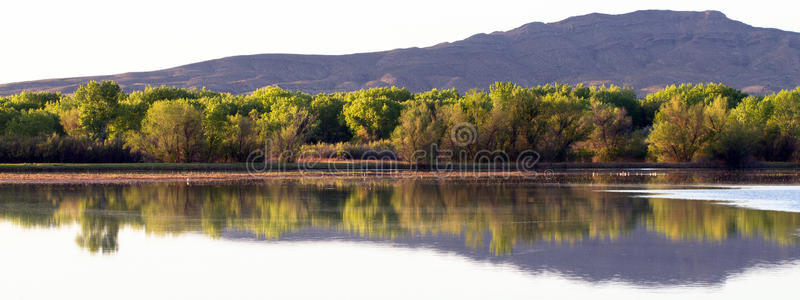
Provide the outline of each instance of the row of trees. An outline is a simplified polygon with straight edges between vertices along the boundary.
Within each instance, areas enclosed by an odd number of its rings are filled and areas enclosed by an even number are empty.
[[[352,92],[312,95],[267,86],[248,95],[234,95],[203,90],[166,87],[148,87],[142,91],[126,93],[114,82],[89,82],[71,95],[25,92],[0,99],[0,160],[7,162],[100,162],[149,161],[179,162],[202,161],[233,162],[246,160],[249,154],[267,143],[281,159],[293,160],[303,145],[345,143],[389,143],[400,158],[419,163],[428,162],[435,157],[451,160],[467,160],[483,150],[502,150],[512,158],[534,149],[546,161],[594,161],[649,160],[667,161],[719,160],[737,165],[753,159],[773,161],[795,161],[800,159],[800,89],[759,97],[749,96],[733,88],[718,84],[707,84],[670,86],[639,100],[631,89],[614,86],[593,87],[553,84],[528,88],[509,83],[494,83],[488,91],[472,90],[463,95],[454,90],[433,90],[417,94],[393,86]]]
[[[775,161],[800,161],[800,88],[760,97],[749,96],[736,89],[719,84],[687,84],[669,87],[638,100],[633,91],[613,86],[609,87],[590,88],[582,86],[550,85],[528,88],[506,83],[495,83],[488,92],[473,91],[450,102],[424,99],[406,105],[392,139],[403,157],[411,157],[415,150],[423,149],[434,143],[451,153],[465,150],[470,153],[486,149],[504,149],[512,158],[527,149],[535,149],[547,161],[589,160],[598,161],[643,160],[674,162],[706,160],[738,165],[754,160]],[[451,143],[458,124],[473,124],[477,137],[472,145],[461,148]]]
[[[763,97],[746,97],[742,94],[733,96],[722,93],[710,93],[701,99],[678,95],[663,103],[655,116],[652,131],[648,139],[650,151],[657,159],[665,161],[689,161],[706,158],[718,159],[733,164],[740,164],[752,159],[771,161],[800,161],[800,88],[790,91],[784,91]],[[689,93],[690,89],[683,85],[683,93]]]

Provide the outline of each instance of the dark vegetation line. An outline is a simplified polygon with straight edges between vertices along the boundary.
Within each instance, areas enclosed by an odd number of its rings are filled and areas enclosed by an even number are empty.
[[[472,90],[460,95],[456,90],[434,90],[415,94],[401,88],[387,87],[343,93],[309,95],[273,87],[262,88],[248,95],[233,95],[206,90],[154,87],[127,94],[115,82],[89,82],[71,95],[27,92],[0,98],[0,163],[25,163],[242,162],[255,150],[263,149],[268,140],[274,159],[293,161],[313,153],[316,158],[358,158],[369,151],[391,150],[401,159],[414,163],[427,163],[435,156],[448,161],[468,160],[481,150],[503,150],[513,159],[531,148],[541,154],[541,162],[721,162],[738,165],[760,161],[793,162],[800,160],[800,88],[765,96],[751,96],[721,84],[687,84],[669,87],[638,100],[633,90],[615,86],[592,87],[555,84],[528,88],[509,83],[494,83],[488,91]],[[426,156],[414,155],[417,150],[428,151]],[[457,136],[454,131],[468,135]]]

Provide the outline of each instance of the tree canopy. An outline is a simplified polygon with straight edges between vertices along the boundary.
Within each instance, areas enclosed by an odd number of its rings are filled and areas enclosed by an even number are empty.
[[[82,86],[72,95],[44,92],[26,92],[0,98],[0,160],[17,162],[78,161],[243,161],[252,152],[272,143],[276,150],[292,152],[309,143],[320,145],[379,145],[396,150],[399,158],[418,162],[412,154],[435,145],[438,156],[446,160],[461,160],[484,151],[501,151],[511,158],[535,150],[546,161],[587,161],[650,160],[669,161],[715,160],[739,164],[751,160],[800,161],[800,88],[755,98],[721,83],[671,85],[640,99],[632,89],[618,86],[595,86],[552,84],[529,87],[503,82],[494,83],[486,90],[470,90],[463,94],[453,89],[413,93],[403,88],[383,87],[347,92],[312,95],[271,86],[258,89],[248,95],[234,95],[201,89],[188,89],[160,86],[127,93],[115,82],[92,82]]]

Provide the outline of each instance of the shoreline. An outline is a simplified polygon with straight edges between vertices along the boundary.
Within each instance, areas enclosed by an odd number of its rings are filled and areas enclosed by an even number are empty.
[[[535,184],[677,184],[716,184],[748,182],[754,184],[800,184],[800,168],[780,168],[740,169],[734,170],[718,168],[610,168],[599,168],[538,169],[533,171],[451,171],[445,172],[429,171],[364,169],[347,171],[339,170],[289,170],[254,173],[238,170],[170,170],[160,169],[155,171],[136,170],[96,171],[57,169],[59,171],[25,171],[5,172],[0,169],[0,185],[29,184],[150,184],[157,183],[180,184],[255,184],[270,181],[323,181],[333,183],[344,181],[364,182],[387,181],[420,180],[458,182],[480,182],[504,184],[526,183]]]
[[[7,163],[0,165],[0,173],[51,172],[55,173],[64,172],[248,172],[247,163]],[[532,168],[524,170],[542,172],[548,170],[583,170],[680,169],[731,170],[775,169],[785,170],[800,169],[800,163],[774,162],[757,162],[735,168],[721,164],[713,163],[676,163],[630,162],[592,163],[576,162],[561,162],[557,163],[538,163]],[[301,171],[317,171],[340,172],[367,171],[371,170],[433,172],[433,168],[422,166],[412,166],[407,163],[399,161],[370,161],[303,162],[272,164],[267,167],[266,173]],[[516,164],[455,164],[451,167],[450,172],[475,171],[479,172],[498,171],[518,171]]]

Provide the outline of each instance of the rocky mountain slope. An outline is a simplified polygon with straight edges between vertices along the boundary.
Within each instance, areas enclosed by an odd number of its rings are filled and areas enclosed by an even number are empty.
[[[235,93],[246,93],[267,85],[278,85],[284,88],[312,93],[354,90],[379,86],[394,85],[417,91],[455,87],[462,92],[472,88],[486,88],[494,81],[509,81],[525,85],[534,85],[552,82],[598,84],[614,84],[634,87],[641,95],[669,84],[687,82],[721,82],[755,94],[800,86],[800,33],[753,27],[728,18],[719,12],[638,11],[621,15],[593,14],[569,18],[555,23],[530,23],[509,31],[475,35],[464,40],[427,47],[345,55],[310,55],[266,54],[221,58],[157,71],[0,84],[0,94],[9,94],[27,90],[44,90],[71,93],[80,85],[92,80],[115,80],[127,90],[140,89],[147,85],[166,85],[182,87],[206,87],[213,90]]]

